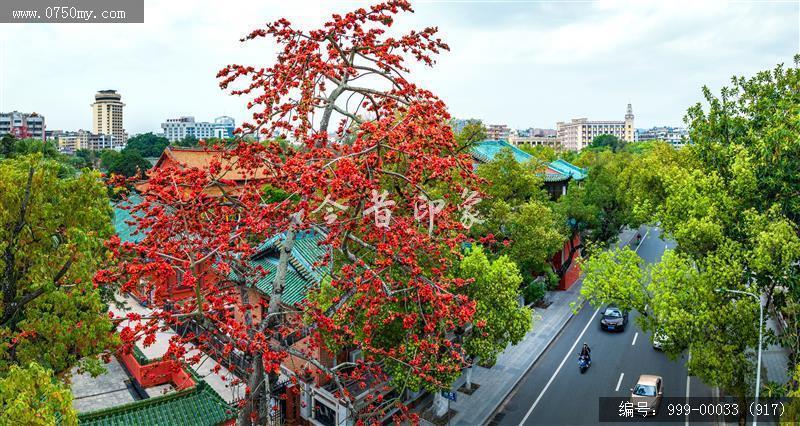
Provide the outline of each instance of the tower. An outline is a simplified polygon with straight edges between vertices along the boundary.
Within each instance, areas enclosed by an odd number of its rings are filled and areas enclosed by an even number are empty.
[[[114,90],[100,90],[95,95],[95,101],[92,105],[93,123],[93,132],[96,134],[102,134],[114,136],[118,144],[125,145],[127,138],[123,126],[123,109],[124,105],[121,101],[121,95]]]
[[[627,103],[627,109],[625,117],[625,121],[624,138],[626,142],[634,142],[635,129],[634,124],[634,116],[631,103]]]

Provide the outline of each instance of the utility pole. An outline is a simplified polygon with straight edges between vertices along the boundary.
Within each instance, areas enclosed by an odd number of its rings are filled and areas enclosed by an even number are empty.
[[[755,403],[753,413],[754,420],[753,421],[753,426],[757,426],[758,422],[758,407],[760,390],[761,360],[762,350],[763,328],[763,304],[759,295],[753,293],[735,290],[720,288],[717,292],[727,292],[746,295],[754,297],[757,301],[759,305],[759,332],[757,356],[757,366],[755,390]]]

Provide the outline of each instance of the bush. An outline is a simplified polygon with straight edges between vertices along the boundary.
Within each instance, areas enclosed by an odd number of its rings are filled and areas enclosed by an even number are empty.
[[[546,289],[544,283],[537,281],[533,281],[526,286],[523,292],[524,299],[526,304],[534,303],[542,300],[546,293]]]
[[[554,272],[551,270],[546,271],[547,290],[552,291],[559,287],[558,286],[560,281],[560,280],[559,276]]]

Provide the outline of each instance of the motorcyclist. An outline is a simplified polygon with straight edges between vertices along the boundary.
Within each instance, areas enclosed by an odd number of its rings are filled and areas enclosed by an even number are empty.
[[[584,343],[580,353],[579,358],[585,357],[587,361],[587,362],[591,363],[591,359],[590,355],[591,351],[590,347],[585,343]]]

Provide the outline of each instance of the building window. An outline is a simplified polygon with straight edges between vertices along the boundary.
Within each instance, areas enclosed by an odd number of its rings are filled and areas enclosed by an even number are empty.
[[[319,423],[325,426],[336,426],[336,414],[335,410],[322,403],[319,399],[314,399],[314,404],[313,419]]]

